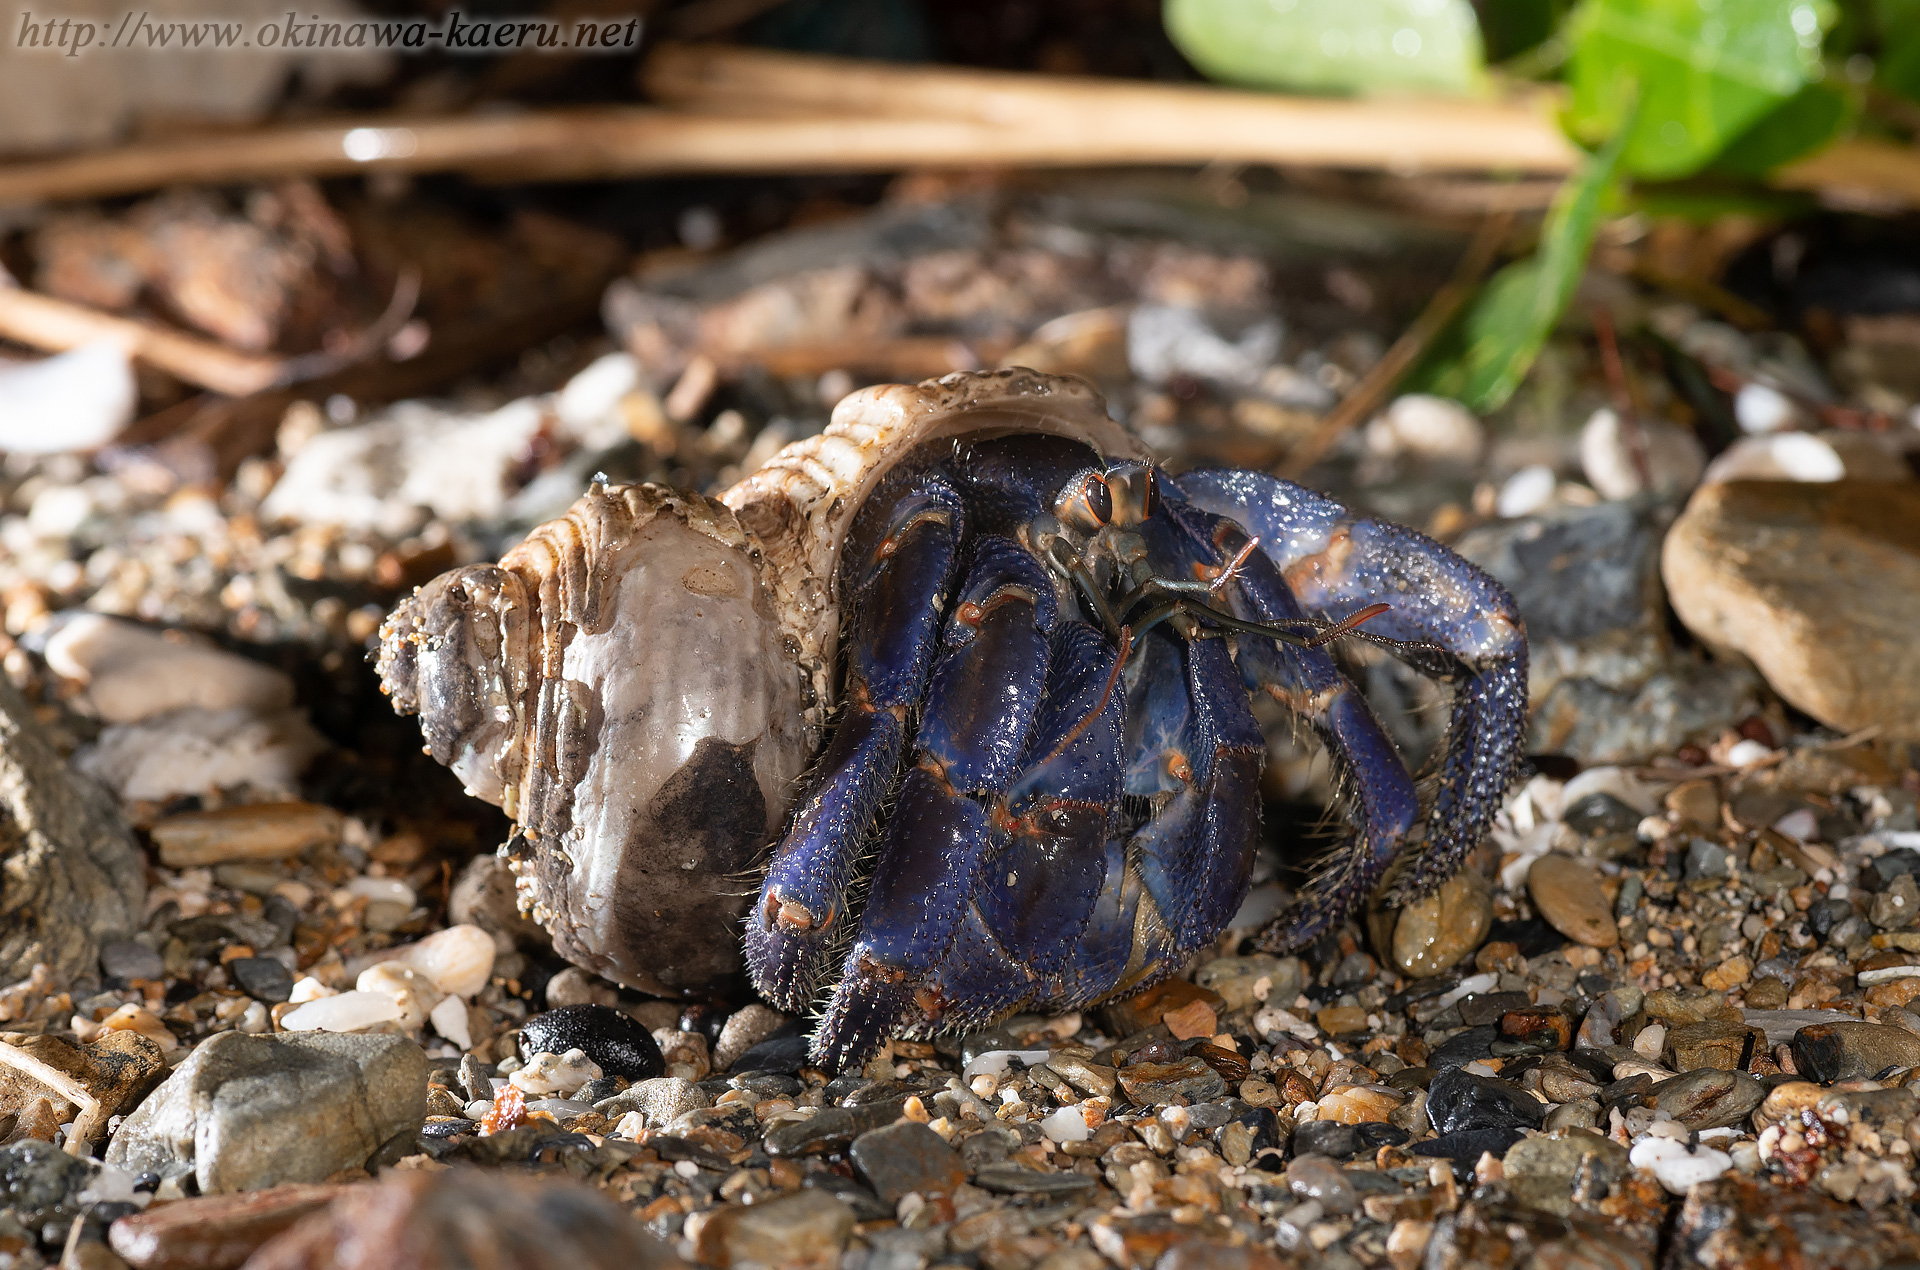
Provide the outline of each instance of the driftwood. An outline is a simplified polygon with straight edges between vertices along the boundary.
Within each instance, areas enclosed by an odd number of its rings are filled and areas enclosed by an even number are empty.
[[[151,323],[104,314],[87,307],[12,286],[0,285],[0,335],[27,346],[55,353],[96,342],[109,341],[124,345],[130,354],[189,383],[237,396],[259,391],[281,380],[287,371],[281,359],[238,352],[216,342],[195,338]]]
[[[0,166],[0,205],[127,194],[178,183],[216,183],[377,171],[460,171],[495,180],[568,180],[697,173],[878,172],[924,167],[1262,164],[1437,173],[1552,176],[1572,169],[1580,157],[1552,120],[1552,95],[1542,92],[1509,100],[1326,100],[1186,85],[891,65],[715,46],[661,47],[644,66],[642,86],[667,107],[613,107],[435,118],[384,117],[284,125]],[[1882,141],[1852,140],[1774,175],[1778,186],[1842,191],[1859,200],[1920,204],[1920,154]]]

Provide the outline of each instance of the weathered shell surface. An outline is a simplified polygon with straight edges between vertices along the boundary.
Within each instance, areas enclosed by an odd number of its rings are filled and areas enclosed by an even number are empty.
[[[510,853],[525,907],[554,934],[556,949],[575,963],[648,992],[692,992],[740,968],[739,924],[761,852],[778,834],[831,710],[840,615],[834,575],[842,542],[863,498],[891,465],[921,443],[1031,430],[1080,438],[1111,458],[1144,454],[1084,384],[1023,370],[869,388],[842,400],[827,431],[788,447],[716,501],[655,486],[594,487],[561,518],[540,527],[495,566],[468,566],[440,576],[396,608],[383,629],[379,671],[397,710],[419,713],[427,751],[454,770],[473,794],[503,807],[526,836]]]

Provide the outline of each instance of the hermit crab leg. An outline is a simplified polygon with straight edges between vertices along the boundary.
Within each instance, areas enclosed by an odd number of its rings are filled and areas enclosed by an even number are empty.
[[[855,610],[842,717],[820,765],[821,784],[801,806],[788,833],[774,853],[757,903],[746,919],[745,951],[756,988],[779,1007],[796,1012],[810,1005],[837,935],[843,930],[844,898],[853,878],[865,832],[897,774],[909,713],[921,697],[938,636],[940,602],[953,572],[965,526],[960,499],[947,483],[930,476],[918,482],[892,508],[884,532],[862,560],[847,560]]]
[[[928,975],[915,1001],[931,1026],[967,1026],[988,1021],[1030,999],[1076,954],[1107,879],[1107,842],[1114,831],[1120,798],[1125,691],[1121,676],[1125,653],[1087,622],[1062,622],[1053,636],[1046,690],[1021,773],[989,810],[994,852],[977,879],[963,925],[948,956]]]
[[[1174,968],[1229,921],[1246,893],[1259,821],[1258,781],[1265,754],[1264,741],[1223,640],[1184,640],[1156,630],[1141,649],[1136,689],[1129,701],[1129,761],[1127,793],[1154,801],[1155,815],[1128,841],[1128,862],[1143,884],[1133,961],[1120,988],[1144,982]]]
[[[1293,484],[1255,472],[1220,470],[1186,474],[1177,484],[1195,506],[1232,520],[1262,539],[1261,548],[1308,614],[1331,616],[1386,595],[1395,607],[1369,626],[1371,632],[1406,645],[1418,669],[1442,672],[1459,683],[1426,844],[1387,897],[1390,903],[1405,904],[1438,888],[1486,833],[1520,759],[1526,720],[1527,652],[1524,629],[1511,596],[1494,580],[1438,543],[1404,527],[1354,514],[1337,502]]]
[[[834,1071],[862,1062],[892,1031],[907,1011],[924,977],[947,955],[992,843],[986,800],[1005,792],[1017,775],[1043,694],[1048,660],[1048,638],[1058,616],[1053,584],[1038,561],[1011,539],[984,535],[975,541],[974,559],[929,678],[926,711],[917,736],[916,753],[885,831],[861,924],[812,1045],[815,1062]]]

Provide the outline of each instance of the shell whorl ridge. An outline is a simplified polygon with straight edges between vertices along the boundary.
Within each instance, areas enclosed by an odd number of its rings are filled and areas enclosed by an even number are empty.
[[[762,572],[792,654],[810,682],[807,724],[822,728],[833,698],[833,674],[840,622],[836,566],[845,536],[867,492],[908,450],[943,437],[1029,431],[1081,439],[1108,458],[1149,458],[1141,443],[1107,415],[1104,399],[1084,381],[1017,368],[991,372],[962,372],[912,385],[878,385],[849,394],[836,406],[829,426],[819,435],[792,443],[721,496],[762,550]]]

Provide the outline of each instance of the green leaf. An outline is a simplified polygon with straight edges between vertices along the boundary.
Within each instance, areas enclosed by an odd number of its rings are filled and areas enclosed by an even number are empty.
[[[1889,35],[1875,68],[1874,82],[1887,91],[1910,100],[1920,100],[1920,25]]]
[[[1858,113],[1857,97],[1828,82],[1811,83],[1734,139],[1714,161],[1714,168],[1743,176],[1762,176],[1773,169],[1821,149],[1851,127]]]
[[[1169,37],[1190,62],[1210,78],[1262,88],[1321,94],[1364,94],[1406,92],[1463,94],[1474,91],[1483,80],[1484,57],[1474,10],[1468,0],[1165,0],[1164,21]]]
[[[1623,168],[1637,175],[1672,178],[1696,172],[1737,136],[1821,76],[1820,41],[1835,12],[1829,0],[1584,0],[1571,23],[1575,46],[1567,74],[1574,94],[1567,121],[1574,134],[1592,144],[1624,130]],[[1631,126],[1626,118],[1637,103]]]
[[[1460,351],[1452,364],[1431,382],[1435,390],[1455,397],[1475,412],[1486,413],[1504,404],[1522,380],[1569,303],[1582,275],[1629,131],[1624,129],[1562,186],[1549,213],[1536,255],[1500,270],[1475,301],[1460,323]]]

